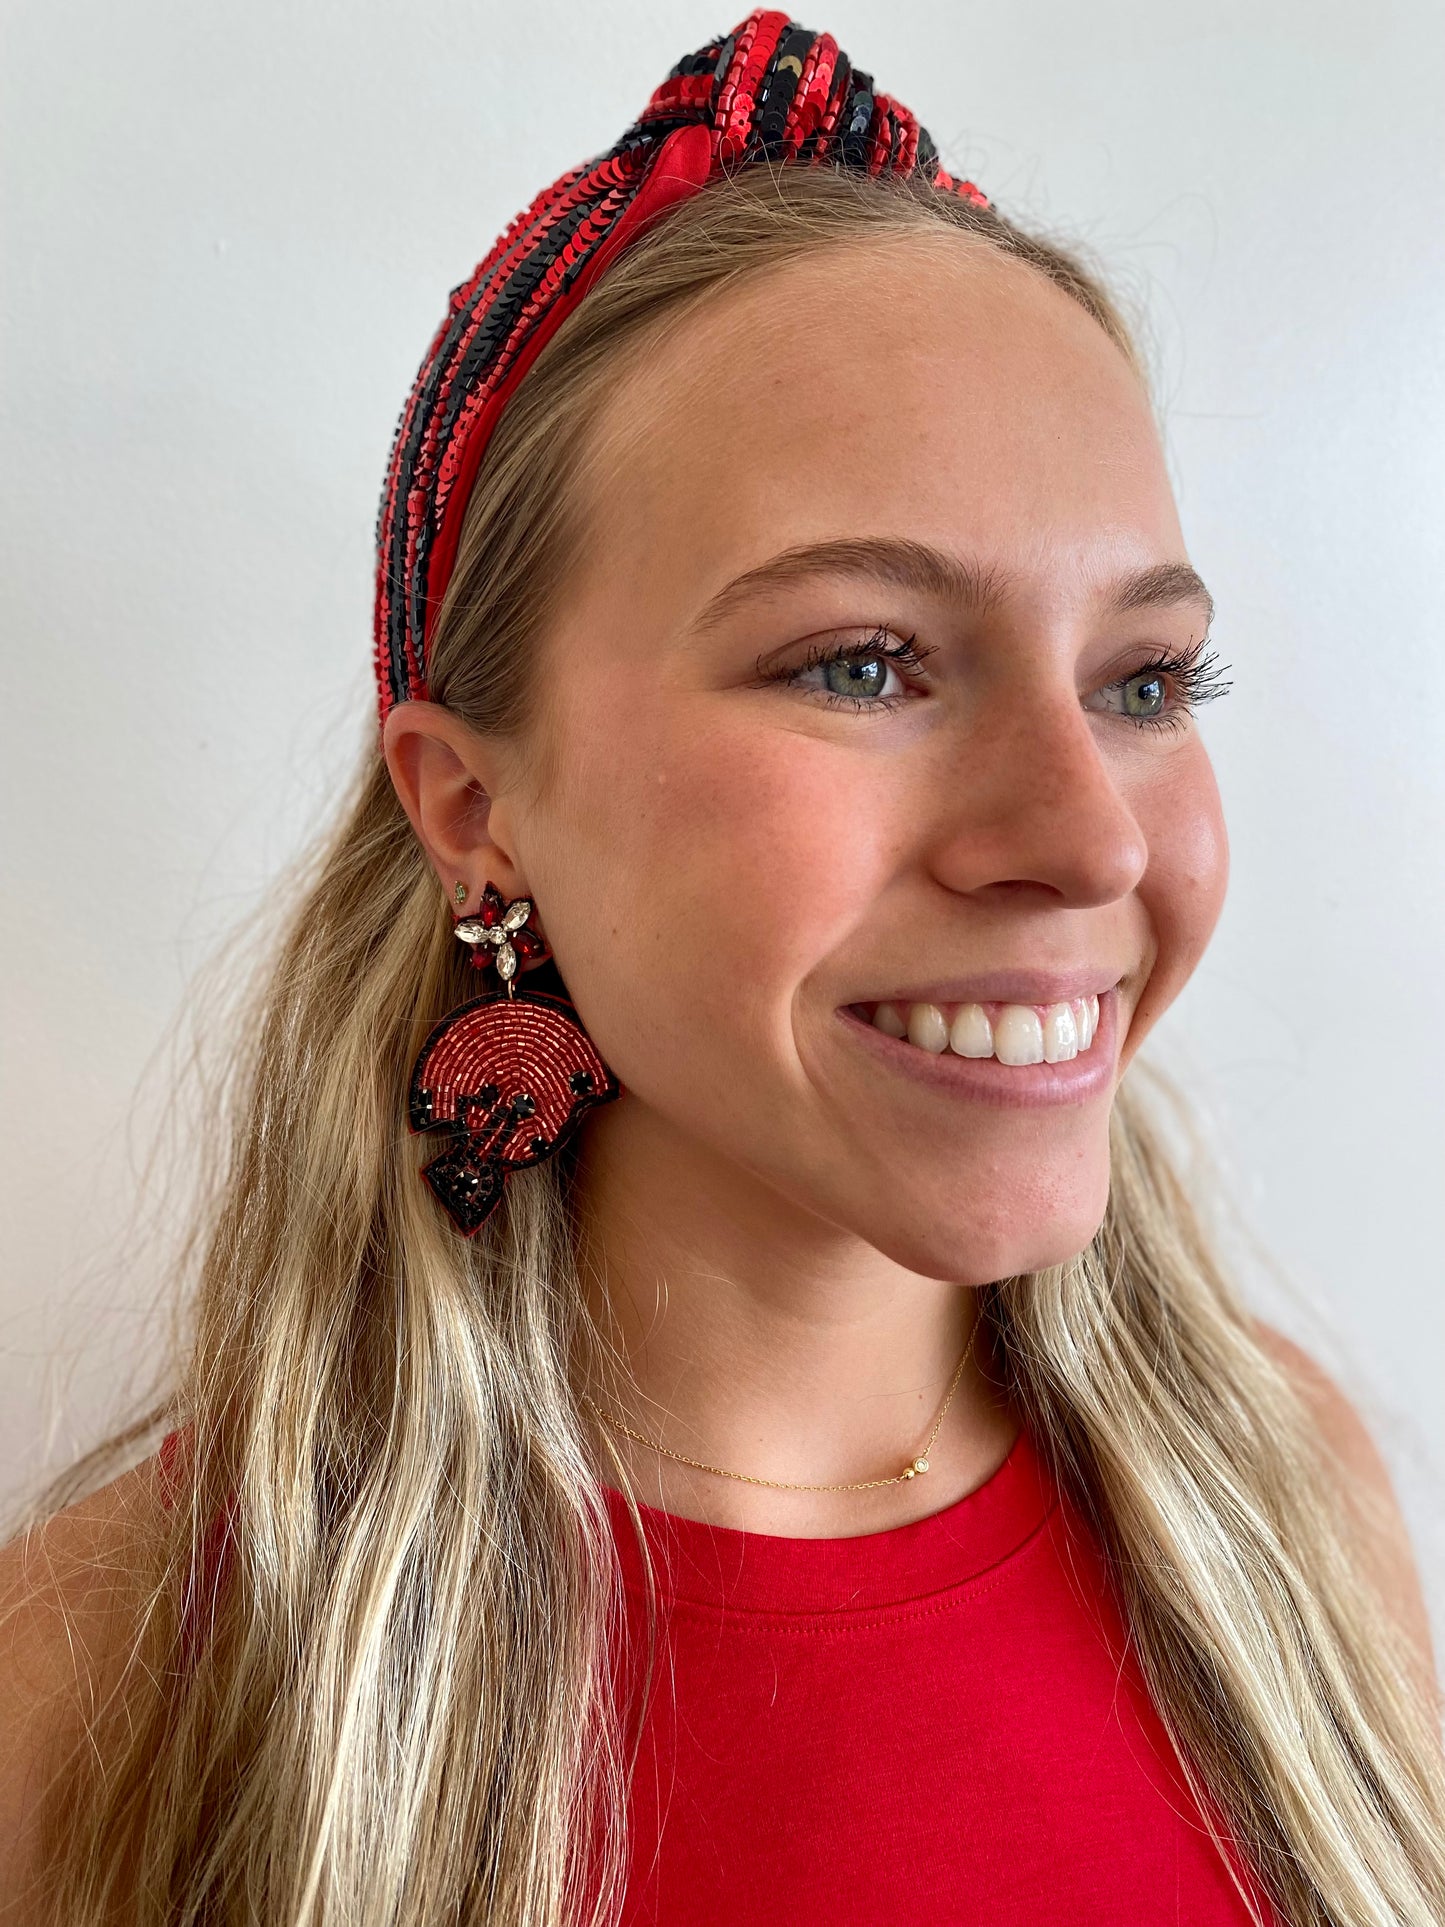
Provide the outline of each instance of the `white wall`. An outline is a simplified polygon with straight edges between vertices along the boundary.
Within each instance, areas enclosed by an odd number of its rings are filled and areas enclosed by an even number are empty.
[[[198,964],[312,824],[369,726],[371,526],[392,423],[448,291],[541,184],[616,138],[674,59],[732,22],[715,4],[318,4],[316,0],[50,0],[10,8],[4,69],[5,754],[3,1281],[0,1285],[0,1487],[99,1429],[133,1362],[155,1343],[147,1232],[114,1269],[137,1157],[165,1111],[161,1039]],[[1439,1603],[1445,1347],[1445,895],[1445,650],[1438,631],[1445,525],[1445,180],[1438,118],[1445,84],[1445,16],[1433,0],[1230,0],[883,4],[842,0],[807,13],[928,123],[953,170],[971,173],[1006,210],[1087,239],[1152,309],[1184,528],[1222,609],[1214,635],[1236,687],[1204,716],[1233,834],[1232,896],[1210,954],[1151,1048],[1197,1099],[1258,1252],[1240,1251],[1255,1294],[1333,1366],[1363,1405],[1395,1471]]]

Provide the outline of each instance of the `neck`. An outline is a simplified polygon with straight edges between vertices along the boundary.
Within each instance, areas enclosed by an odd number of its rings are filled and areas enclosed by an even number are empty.
[[[677,1463],[598,1420],[604,1464],[643,1501],[689,1518],[741,1529],[805,1537],[849,1536],[882,1530],[936,1512],[977,1487],[998,1467],[1019,1429],[999,1384],[975,1289],[911,1272],[846,1231],[799,1210],[751,1174],[677,1141],[642,1105],[614,1107],[606,1130],[589,1134],[578,1168],[583,1284],[605,1349],[585,1388],[600,1408],[670,1451],[755,1478],[814,1486],[892,1477],[917,1457],[932,1430],[966,1347],[973,1344],[928,1457],[928,1473],[867,1491],[799,1492],[752,1485]]]

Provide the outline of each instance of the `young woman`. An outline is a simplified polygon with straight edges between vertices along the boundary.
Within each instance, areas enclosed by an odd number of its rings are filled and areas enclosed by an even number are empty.
[[[926,132],[822,36],[764,12],[678,65],[616,149],[543,194],[455,294],[399,426],[378,534],[378,736],[302,887],[243,1036],[225,1173],[201,1228],[193,1344],[168,1402],[112,1444],[152,1454],[10,1547],[0,1775],[6,1919],[82,1923],[990,1922],[1427,1924],[1445,1918],[1438,1700],[1420,1591],[1385,1472],[1356,1415],[1309,1359],[1249,1315],[1218,1268],[1137,1094],[1130,1065],[1204,952],[1226,889],[1225,827],[1194,710],[1222,689],[1135,348],[1098,281],[942,171]]]

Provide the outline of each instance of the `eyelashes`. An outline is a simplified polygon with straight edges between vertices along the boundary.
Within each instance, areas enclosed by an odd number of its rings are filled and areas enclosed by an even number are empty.
[[[1105,686],[1109,690],[1124,690],[1136,683],[1168,678],[1179,691],[1175,705],[1159,714],[1143,717],[1123,712],[1130,720],[1143,727],[1180,729],[1185,718],[1201,705],[1227,693],[1233,685],[1221,676],[1216,651],[1207,648],[1207,636],[1184,651],[1162,654],[1129,674]]]
[[[890,647],[888,639],[894,632],[880,626],[863,642],[833,646],[811,644],[801,662],[776,670],[760,671],[759,682],[793,684],[811,671],[834,664],[885,660],[900,668],[919,672],[928,656],[936,653],[936,645],[918,645],[916,636],[897,638]],[[894,710],[909,697],[902,695],[883,695],[867,700],[854,694],[829,690],[820,690],[826,706],[845,706],[870,712]]]
[[[1169,706],[1153,714],[1138,714],[1126,708],[1110,711],[1142,728],[1179,728],[1200,705],[1225,695],[1233,685],[1222,676],[1217,654],[1204,637],[1182,651],[1161,653],[1127,674],[1101,687],[1100,694],[1127,691],[1136,684],[1165,680],[1174,692]],[[811,644],[802,661],[780,669],[759,672],[759,682],[800,685],[804,676],[833,664],[887,661],[897,669],[918,672],[937,645],[918,645],[916,635],[899,637],[882,625],[861,642],[831,646]],[[906,693],[880,694],[869,698],[815,686],[811,692],[828,707],[846,707],[855,711],[890,712],[911,698]]]

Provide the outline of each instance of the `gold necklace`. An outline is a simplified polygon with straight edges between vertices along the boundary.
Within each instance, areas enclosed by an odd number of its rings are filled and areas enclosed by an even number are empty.
[[[692,1468],[718,1476],[758,1486],[794,1491],[832,1492],[869,1490],[910,1480],[930,1470],[929,1456],[972,1350],[981,1318],[977,1317],[932,1429],[922,1450],[902,1471],[891,1476],[850,1483],[820,1484],[787,1482],[761,1478],[712,1465],[671,1450],[635,1430],[623,1420],[600,1406],[587,1393],[582,1396],[602,1422],[655,1453]]]

